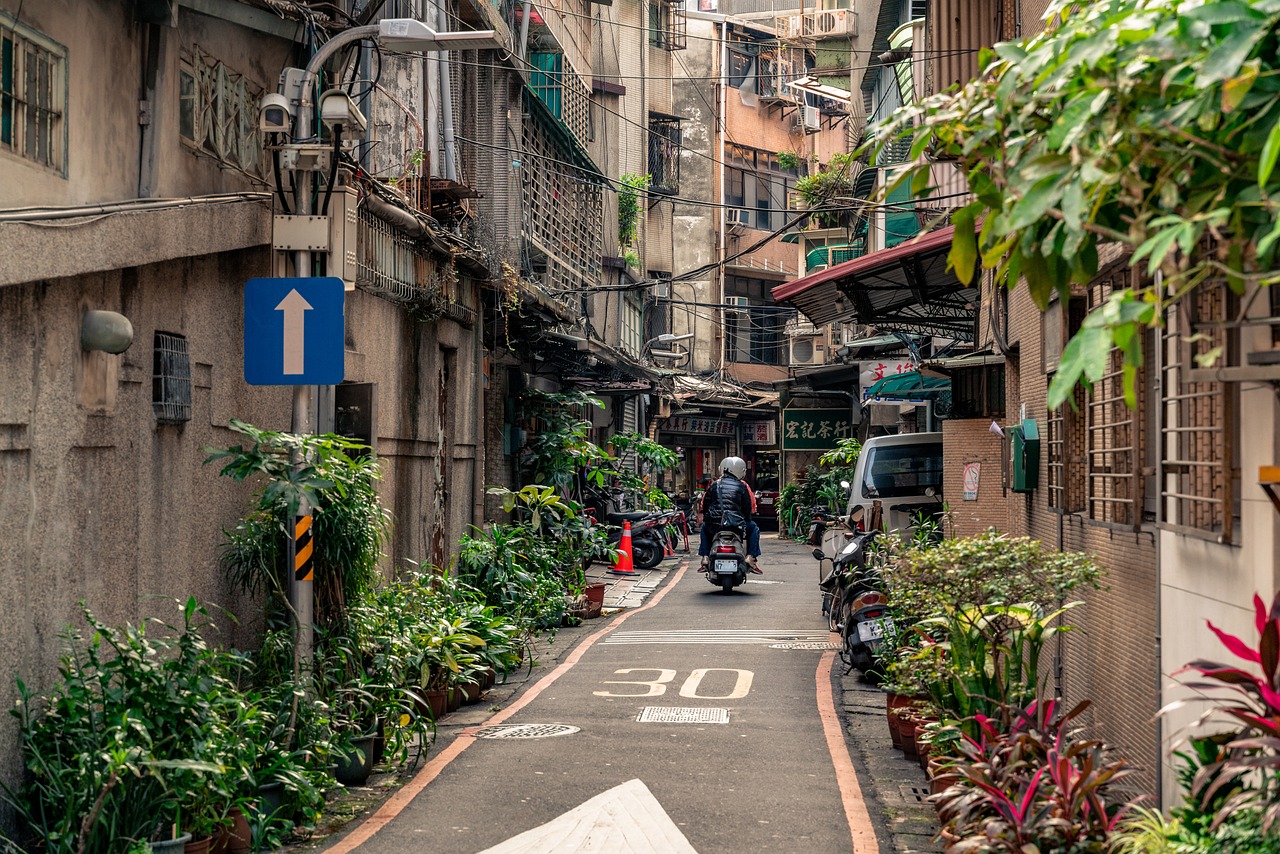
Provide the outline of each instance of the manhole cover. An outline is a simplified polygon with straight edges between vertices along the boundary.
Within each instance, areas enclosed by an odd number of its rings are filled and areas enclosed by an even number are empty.
[[[839,644],[827,642],[796,642],[792,643],[780,643],[770,645],[770,648],[780,649],[807,650],[837,650],[841,648]]]
[[[544,738],[567,735],[579,732],[580,728],[574,726],[559,724],[511,724],[485,727],[476,732],[475,737],[485,739],[527,739]]]
[[[683,708],[661,707],[645,707],[637,718],[637,722],[678,723],[702,723],[725,724],[729,723],[729,710],[724,708]]]

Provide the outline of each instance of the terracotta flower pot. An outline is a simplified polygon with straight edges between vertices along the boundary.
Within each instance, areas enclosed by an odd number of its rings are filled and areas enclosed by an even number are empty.
[[[451,713],[455,712],[462,706],[463,692],[458,686],[450,686],[447,690],[447,712]]]
[[[602,605],[607,585],[603,582],[594,582],[586,586],[584,593],[588,603],[592,603],[596,605]]]
[[[211,854],[248,854],[251,847],[252,833],[246,817],[240,809],[236,808],[231,810],[229,815],[233,820],[232,826],[221,828],[212,838],[209,850]]]
[[[918,760],[918,750],[914,735],[917,723],[917,719],[914,714],[900,711],[897,718],[898,722],[898,730],[905,759]]]
[[[419,714],[429,715],[432,720],[438,720],[448,712],[448,695],[446,689],[440,689],[424,689],[418,692],[421,701],[416,703]]]
[[[192,840],[185,843],[184,850],[184,854],[209,854],[211,843],[211,837],[205,837],[199,840]]]

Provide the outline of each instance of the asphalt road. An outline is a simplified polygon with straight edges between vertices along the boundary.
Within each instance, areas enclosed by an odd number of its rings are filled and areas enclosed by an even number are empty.
[[[473,730],[435,758],[430,781],[357,850],[364,852],[441,852],[511,854],[518,851],[749,852],[850,852],[857,829],[851,834],[849,775],[838,774],[844,740],[824,728],[820,705],[824,689],[830,701],[829,655],[814,647],[829,641],[818,606],[815,563],[803,547],[767,538],[761,564],[766,573],[726,596],[696,572],[696,564],[671,576],[643,608],[600,623],[550,676],[532,685],[495,719],[503,729]]]

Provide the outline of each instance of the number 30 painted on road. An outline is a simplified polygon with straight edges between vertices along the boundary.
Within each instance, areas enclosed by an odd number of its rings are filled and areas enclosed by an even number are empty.
[[[683,697],[697,699],[732,700],[747,697],[754,677],[753,671],[723,668],[703,668],[693,670],[678,692]],[[640,686],[646,689],[644,693],[619,694],[608,691],[593,691],[594,696],[622,698],[651,697],[663,695],[668,684],[676,678],[677,671],[658,668],[628,668],[615,671],[616,674],[629,674],[639,672],[655,672],[660,675],[657,679],[650,681],[629,680],[625,681],[605,681],[605,684],[631,685]],[[708,673],[722,672],[735,674],[734,688],[729,694],[709,696],[698,693],[702,680]]]

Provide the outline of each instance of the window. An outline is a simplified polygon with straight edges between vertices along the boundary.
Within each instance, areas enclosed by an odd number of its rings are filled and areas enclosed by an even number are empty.
[[[1167,308],[1162,344],[1163,423],[1160,428],[1160,487],[1159,518],[1163,527],[1224,543],[1234,542],[1239,504],[1239,465],[1236,459],[1236,384],[1210,381],[1191,382],[1187,375],[1198,356],[1227,345],[1227,330],[1221,324],[1238,314],[1237,300],[1224,282],[1206,282],[1179,303]]]
[[[34,162],[66,174],[66,48],[0,14],[0,148]]]
[[[760,230],[773,231],[781,228],[787,220],[787,199],[795,180],[795,169],[785,170],[779,166],[776,154],[730,143],[725,150],[726,173],[725,202],[727,206],[740,208],[748,212],[752,226]]]
[[[872,448],[865,452],[868,456],[865,465],[864,481],[861,487],[862,498],[879,499],[923,495],[929,487],[941,493],[943,473],[941,444],[930,443]]]
[[[686,33],[687,21],[682,3],[678,0],[649,0],[649,43],[668,51],[683,50],[686,46]]]
[[[621,349],[634,356],[639,356],[642,348],[641,333],[642,308],[640,303],[632,294],[622,293],[619,297],[619,307],[621,320],[619,331]]]
[[[1084,387],[1078,384],[1073,391],[1072,399],[1048,415],[1046,422],[1045,444],[1046,456],[1046,481],[1049,509],[1061,514],[1079,513],[1085,509],[1084,495],[1086,479],[1083,451],[1084,439]]]
[[[154,336],[153,367],[153,408],[157,421],[164,423],[182,423],[192,420],[192,387],[188,343],[185,337],[177,334],[157,331]]]
[[[652,192],[675,194],[679,193],[680,173],[680,150],[682,142],[681,120],[677,118],[657,118],[651,117],[649,121],[649,140],[648,165],[651,182],[649,188]]]
[[[198,46],[185,53],[180,68],[179,99],[179,133],[187,143],[213,156],[223,163],[257,176],[263,173],[263,147],[258,128],[258,105],[263,91],[221,62],[207,55]]]
[[[1140,416],[1146,409],[1143,378],[1139,377],[1137,383],[1137,409],[1129,409],[1125,402],[1121,352],[1114,348],[1109,356],[1106,372],[1093,387],[1086,403],[1087,511],[1090,519],[1114,526],[1137,529],[1141,523],[1143,485],[1140,462],[1143,458],[1143,439]],[[1126,286],[1123,270],[1116,269],[1095,279],[1088,287],[1088,303],[1090,311],[1096,310],[1107,301],[1112,291]]]

